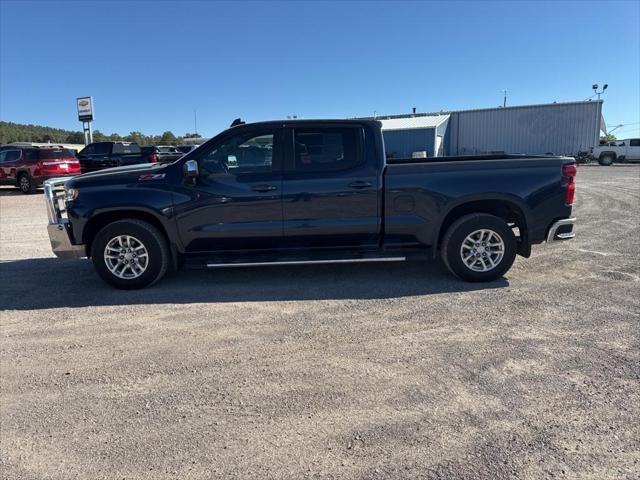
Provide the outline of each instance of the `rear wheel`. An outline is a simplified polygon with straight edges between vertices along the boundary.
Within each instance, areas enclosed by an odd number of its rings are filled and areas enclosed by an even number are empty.
[[[19,173],[18,180],[18,187],[22,193],[27,194],[32,194],[36,192],[36,187],[31,177],[27,172]]]
[[[599,157],[598,163],[603,166],[609,166],[613,164],[614,160],[614,156],[610,154],[606,154]]]
[[[170,255],[166,240],[160,231],[152,225],[144,221],[133,219],[115,221],[101,229],[96,236],[92,244],[91,253],[94,266],[101,278],[114,287],[122,289],[137,289],[149,286],[158,281],[166,272],[170,259]]]
[[[441,253],[443,261],[449,270],[454,274],[464,280],[475,282],[491,281],[500,277],[509,270],[515,259],[517,248],[516,239],[511,229],[503,219],[490,214],[471,214],[462,217],[453,223],[446,232],[442,242]]]

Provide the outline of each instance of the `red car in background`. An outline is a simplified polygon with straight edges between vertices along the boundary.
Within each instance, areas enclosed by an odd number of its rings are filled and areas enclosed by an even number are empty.
[[[73,150],[62,147],[25,147],[8,145],[0,148],[0,184],[17,186],[24,194],[34,193],[43,183],[48,178],[80,174],[80,164]]]

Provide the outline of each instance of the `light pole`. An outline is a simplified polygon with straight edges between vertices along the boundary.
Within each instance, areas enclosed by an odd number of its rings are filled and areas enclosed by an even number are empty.
[[[610,130],[608,130],[607,134],[612,134],[612,132],[619,128],[620,128],[624,126],[624,124],[620,124],[614,127]]]
[[[599,101],[601,98],[601,96],[608,87],[608,84],[604,84],[602,87],[602,89],[599,93],[598,90],[599,86],[598,84],[594,84],[593,83],[592,88],[597,96]]]

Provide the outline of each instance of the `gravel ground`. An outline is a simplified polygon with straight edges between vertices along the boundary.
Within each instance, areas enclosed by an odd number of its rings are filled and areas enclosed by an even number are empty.
[[[24,196],[6,188],[0,189],[1,291],[1,473],[7,479],[74,479],[344,478],[443,479],[558,478],[595,479],[640,478],[640,271],[640,167],[579,167],[576,212],[579,221],[576,240],[534,248],[532,259],[519,258],[505,279],[480,286],[453,280],[439,264],[384,264],[194,271],[173,274],[151,289],[131,292],[113,290],[100,282],[87,261],[60,261],[52,258],[46,235],[43,196]]]

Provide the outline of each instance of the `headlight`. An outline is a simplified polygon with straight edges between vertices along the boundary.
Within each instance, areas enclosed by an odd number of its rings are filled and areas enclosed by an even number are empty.
[[[74,188],[70,188],[65,190],[65,201],[70,202],[74,200],[78,197],[78,190]]]

